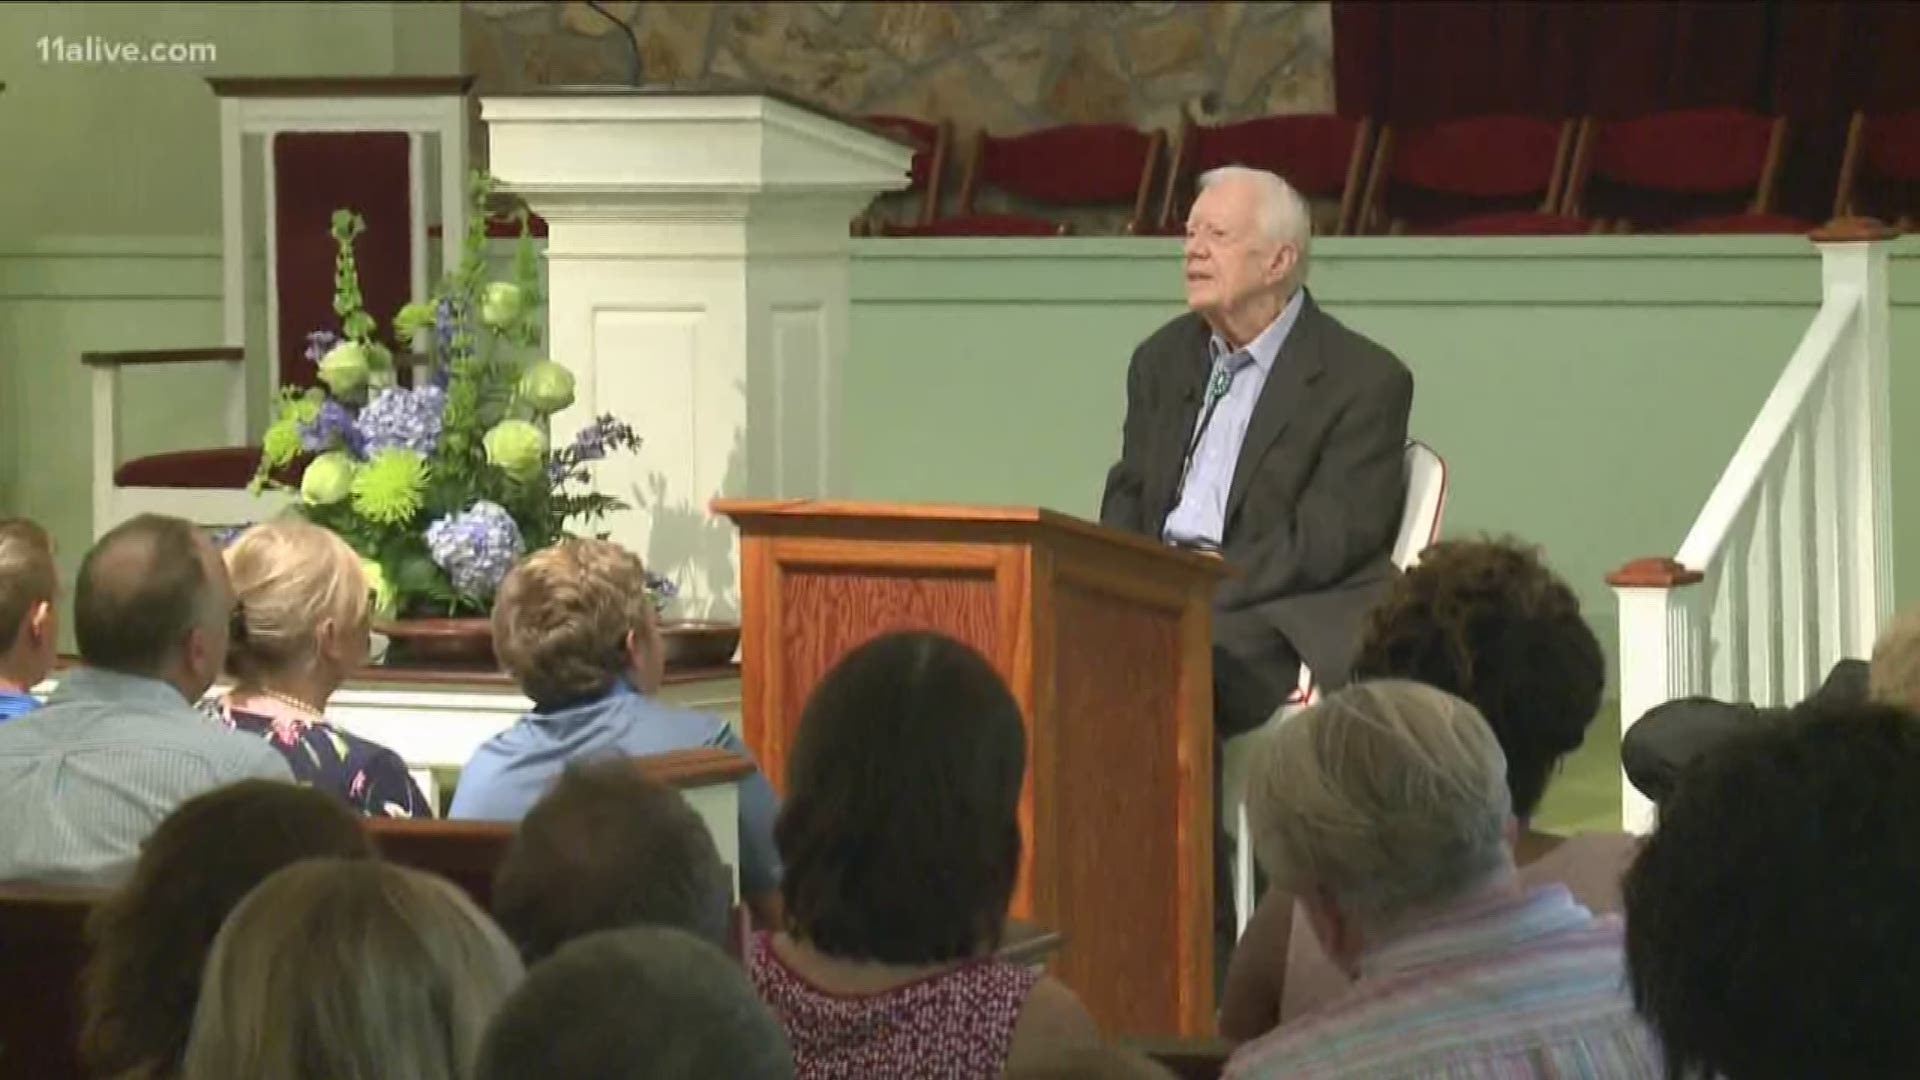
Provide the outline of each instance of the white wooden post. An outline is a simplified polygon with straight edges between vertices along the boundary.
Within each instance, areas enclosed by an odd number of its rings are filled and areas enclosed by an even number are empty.
[[[1705,576],[1670,559],[1653,558],[1632,562],[1607,577],[1619,601],[1620,735],[1623,740],[1633,724],[1654,707],[1704,690],[1705,662],[1702,619],[1696,608],[1699,584]],[[1623,768],[1621,775],[1622,829],[1636,833],[1650,832],[1654,821],[1654,805],[1628,781]]]

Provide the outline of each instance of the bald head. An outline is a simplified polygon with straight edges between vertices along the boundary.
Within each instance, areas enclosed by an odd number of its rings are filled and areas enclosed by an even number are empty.
[[[75,634],[82,658],[89,666],[173,682],[188,698],[198,698],[219,674],[227,647],[226,627],[233,600],[224,567],[215,547],[191,522],[157,515],[141,515],[111,530],[90,549],[79,571],[74,604]]]

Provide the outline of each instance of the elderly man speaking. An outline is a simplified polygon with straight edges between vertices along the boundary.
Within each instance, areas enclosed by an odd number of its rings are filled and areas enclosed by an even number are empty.
[[[1228,738],[1264,724],[1297,683],[1302,661],[1325,688],[1345,683],[1361,621],[1392,578],[1391,550],[1404,499],[1403,455],[1413,392],[1413,377],[1397,358],[1323,312],[1306,291],[1312,218],[1304,200],[1278,176],[1241,167],[1204,174],[1186,227],[1185,287],[1188,310],[1140,344],[1130,362],[1121,458],[1108,475],[1100,516],[1103,523],[1174,544],[1218,552],[1240,572],[1215,595],[1214,648],[1217,735]]]

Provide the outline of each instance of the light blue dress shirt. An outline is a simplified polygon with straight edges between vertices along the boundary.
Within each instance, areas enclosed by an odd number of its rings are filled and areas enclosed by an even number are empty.
[[[1216,333],[1210,338],[1209,349],[1215,374],[1224,368],[1231,373],[1231,382],[1209,417],[1204,403],[1196,427],[1200,437],[1187,470],[1178,503],[1165,521],[1162,537],[1168,543],[1220,546],[1225,525],[1226,503],[1249,422],[1274,363],[1294,325],[1303,304],[1304,291],[1297,290],[1278,317],[1239,353],[1229,353],[1224,340]]]
[[[259,738],[222,729],[194,708],[173,686],[156,680],[82,666],[65,672],[47,704],[0,726],[0,881],[46,881],[81,884],[114,884],[125,878],[150,831],[180,804],[197,795],[244,779],[294,780],[283,758]]]
[[[528,714],[480,746],[460,774],[448,818],[517,821],[526,815],[571,763],[611,756],[634,757],[700,747],[718,747],[751,759],[751,753],[723,720],[651,700],[622,679],[606,695],[582,704]],[[782,868],[772,835],[778,810],[777,797],[757,767],[739,786],[739,873],[742,893],[766,893],[778,887]]]

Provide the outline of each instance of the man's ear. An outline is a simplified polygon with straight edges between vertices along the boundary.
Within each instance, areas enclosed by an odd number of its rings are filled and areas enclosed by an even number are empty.
[[[52,600],[43,600],[34,605],[29,612],[26,629],[33,638],[40,640],[48,640],[56,635],[55,610]]]
[[[1284,243],[1277,246],[1268,264],[1267,273],[1270,283],[1277,285],[1292,275],[1298,263],[1298,248],[1290,243]]]

